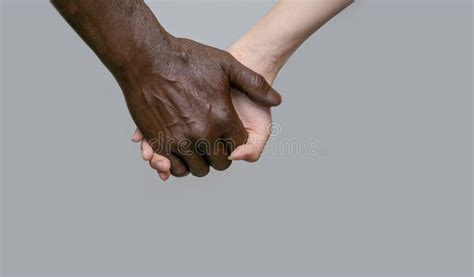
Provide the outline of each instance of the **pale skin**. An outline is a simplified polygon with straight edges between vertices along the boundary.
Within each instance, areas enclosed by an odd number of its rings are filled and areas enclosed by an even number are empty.
[[[268,83],[272,84],[281,68],[302,43],[329,20],[353,2],[353,0],[280,0],[257,24],[235,43],[230,47],[229,52],[244,65],[265,77]],[[249,162],[254,162],[258,160],[271,134],[270,127],[272,122],[270,109],[255,103],[243,94],[232,93],[232,101],[237,112],[249,135],[246,144],[241,145],[234,150],[228,158],[232,160],[243,160]],[[141,150],[143,159],[149,162],[150,166],[157,171],[162,180],[167,180],[170,176],[170,161],[165,157],[155,153],[137,128],[132,138],[133,142],[141,142]]]

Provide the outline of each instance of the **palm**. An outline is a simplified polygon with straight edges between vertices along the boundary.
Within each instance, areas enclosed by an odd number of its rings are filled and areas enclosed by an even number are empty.
[[[249,140],[247,144],[250,147],[254,147],[258,152],[256,153],[260,153],[270,134],[269,129],[272,122],[270,108],[261,106],[253,101],[243,94],[238,92],[232,91],[231,95],[233,104],[241,121],[249,134]],[[258,156],[257,156],[250,160],[258,160]]]

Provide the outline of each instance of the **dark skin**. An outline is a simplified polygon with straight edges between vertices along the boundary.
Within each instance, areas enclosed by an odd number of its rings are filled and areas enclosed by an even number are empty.
[[[92,49],[115,77],[122,89],[130,112],[135,123],[156,152],[169,158],[171,162],[171,173],[175,176],[183,176],[190,172],[196,176],[205,176],[209,171],[209,165],[218,170],[229,168],[231,161],[226,158],[236,146],[246,143],[247,134],[232,104],[230,90],[234,89],[246,94],[251,99],[265,106],[275,106],[281,104],[281,97],[265,80],[262,76],[243,66],[227,52],[186,39],[174,37],[165,31],[146,4],[140,0],[52,0],[51,2],[74,29]]]

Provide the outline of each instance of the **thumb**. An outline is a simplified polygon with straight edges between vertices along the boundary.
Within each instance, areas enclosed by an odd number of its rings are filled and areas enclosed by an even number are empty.
[[[269,85],[263,76],[257,73],[246,67],[236,60],[235,58],[231,57],[227,63],[227,74],[229,78],[231,86],[237,89],[248,96],[251,99],[256,102],[265,106],[277,106],[281,103],[282,99],[281,95]]]
[[[262,153],[269,138],[269,136],[263,136],[250,132],[246,143],[238,146],[231,154],[229,157],[230,160],[244,160],[248,162],[256,162],[260,157]]]

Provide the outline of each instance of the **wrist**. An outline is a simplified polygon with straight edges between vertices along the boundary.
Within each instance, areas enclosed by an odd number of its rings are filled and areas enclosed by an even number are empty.
[[[265,78],[269,83],[273,82],[284,63],[283,59],[268,47],[264,45],[253,42],[249,40],[242,38],[231,46],[229,49],[229,51],[239,62],[265,77]]]
[[[115,61],[111,67],[108,66],[116,78],[120,81],[124,81],[128,83],[137,81],[146,76],[146,72],[160,73],[164,71],[167,64],[167,60],[178,52],[175,40],[177,39],[165,31],[160,31],[160,34],[152,34],[146,35],[132,43],[127,49],[128,53],[126,59],[119,59]]]
[[[52,3],[60,13],[92,49],[106,66],[118,80],[122,81],[130,75],[134,75],[144,67],[148,66],[152,58],[158,53],[163,52],[170,48],[170,36],[162,27],[144,1],[120,1],[120,5],[115,0],[87,1],[74,1],[52,0]]]

